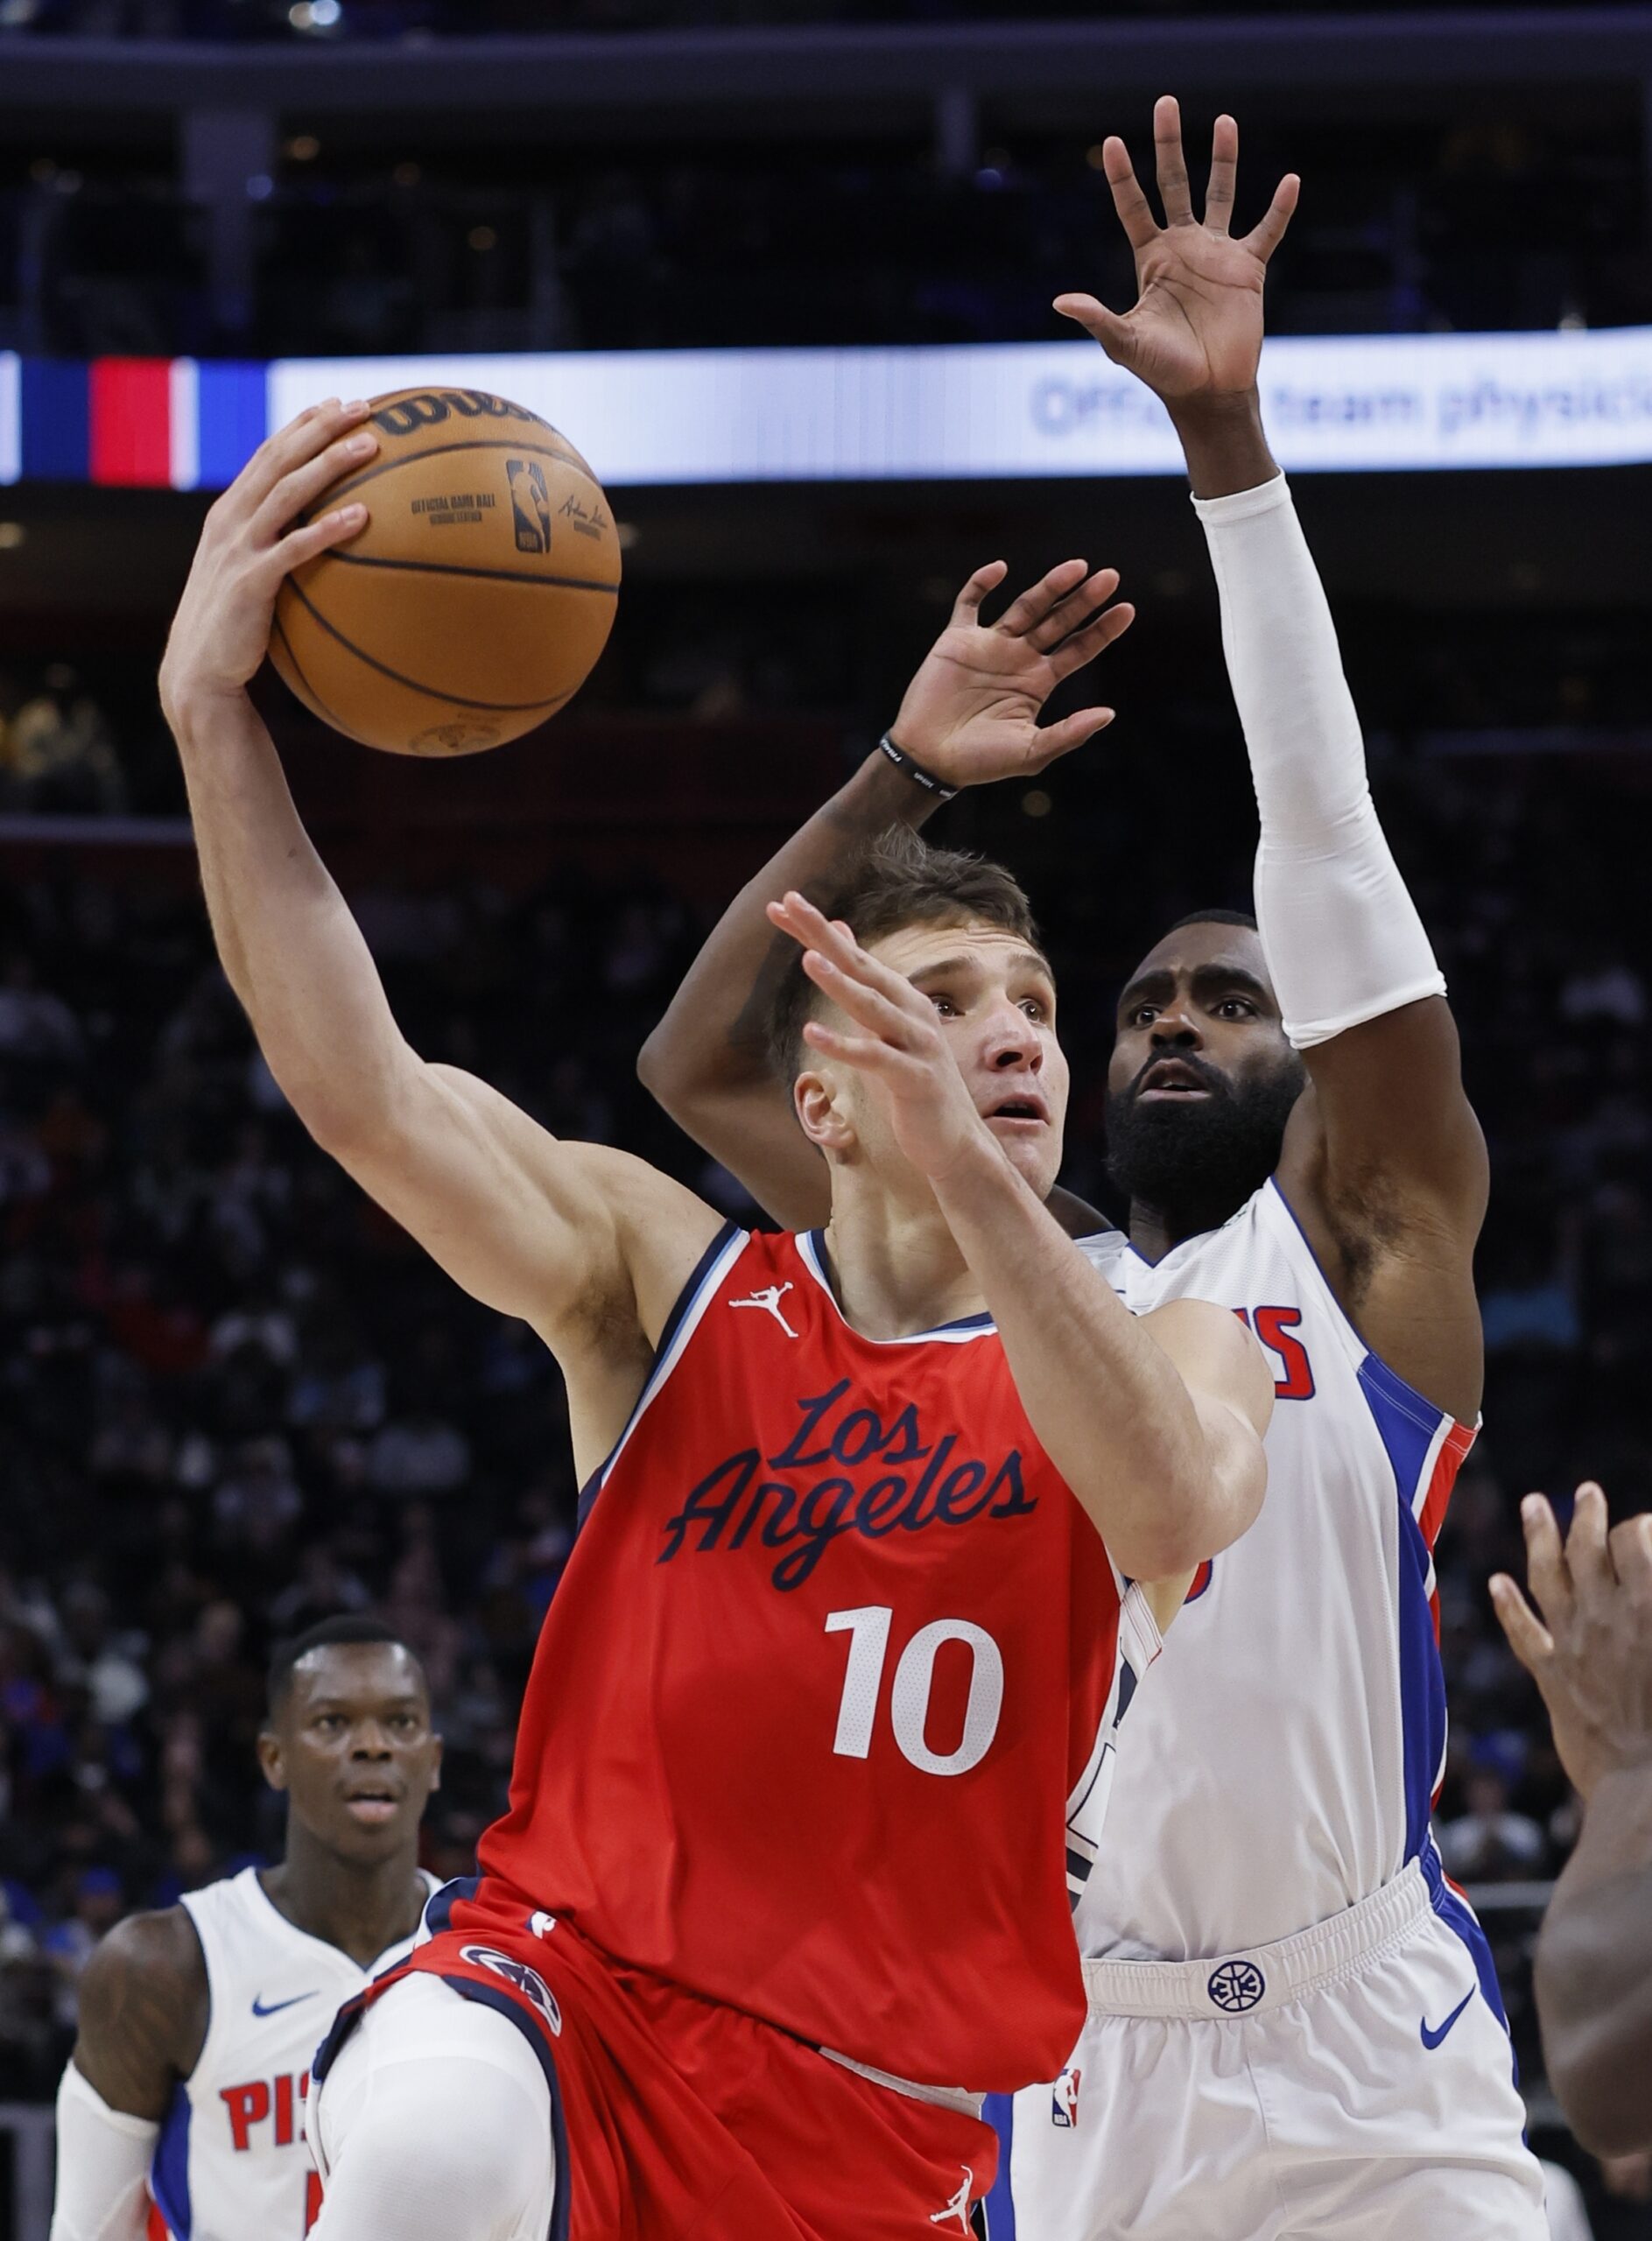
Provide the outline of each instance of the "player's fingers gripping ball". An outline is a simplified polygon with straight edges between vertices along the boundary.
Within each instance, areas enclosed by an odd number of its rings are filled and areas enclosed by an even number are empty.
[[[594,667],[612,628],[621,572],[620,546],[610,508],[587,463],[558,431],[528,410],[477,390],[402,390],[376,398],[365,425],[379,439],[376,455],[341,476],[311,502],[303,522],[359,499],[369,511],[361,534],[294,569],[278,595],[269,653],[284,682],[323,720],[363,744],[426,756],[472,753],[513,739],[539,725],[571,699]]]

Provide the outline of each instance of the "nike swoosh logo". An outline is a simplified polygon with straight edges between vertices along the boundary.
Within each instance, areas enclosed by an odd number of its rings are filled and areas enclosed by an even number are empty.
[[[1442,2043],[1473,1999],[1473,1993],[1472,1988],[1437,2030],[1431,2030],[1424,2017],[1420,2023],[1420,2034],[1422,2045],[1431,2051]]]
[[[317,1992],[313,1991],[268,2005],[262,2004],[262,1996],[255,1996],[251,2009],[254,2017],[263,2019],[278,2013],[291,2006],[317,1996]]]

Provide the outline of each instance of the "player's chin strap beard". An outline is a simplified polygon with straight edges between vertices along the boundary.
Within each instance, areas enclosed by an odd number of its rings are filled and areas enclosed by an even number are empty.
[[[1268,1178],[1278,1165],[1286,1123],[1305,1082],[1304,1070],[1293,1053],[1268,1072],[1237,1082],[1200,1067],[1210,1093],[1206,1098],[1182,1102],[1170,1098],[1143,1104],[1136,1095],[1137,1084],[1109,1094],[1106,1106],[1109,1176],[1134,1205],[1151,1209],[1172,1235],[1185,1238],[1222,1226]]]

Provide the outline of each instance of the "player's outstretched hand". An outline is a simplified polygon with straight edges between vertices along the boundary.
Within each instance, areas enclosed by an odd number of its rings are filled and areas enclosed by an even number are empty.
[[[1155,104],[1154,126],[1157,181],[1166,223],[1157,225],[1122,139],[1110,136],[1103,144],[1103,166],[1118,214],[1135,255],[1139,300],[1127,314],[1118,316],[1089,294],[1068,293],[1055,299],[1055,309],[1086,327],[1112,361],[1135,374],[1170,407],[1246,396],[1255,385],[1263,334],[1262,294],[1267,263],[1284,235],[1299,195],[1300,179],[1290,173],[1279,183],[1267,213],[1248,235],[1235,239],[1229,231],[1234,197],[1238,148],[1238,125],[1227,114],[1216,119],[1204,219],[1196,219],[1183,147],[1178,103],[1166,95]]]
[[[377,449],[377,437],[362,425],[369,408],[365,402],[341,404],[335,399],[306,411],[265,441],[208,513],[169,637],[160,674],[162,706],[169,710],[185,699],[243,692],[264,659],[279,582],[292,568],[359,533],[368,516],[365,504],[353,502],[293,530],[287,526],[348,469],[362,465]]]
[[[1090,739],[1114,720],[1112,708],[1089,706],[1042,729],[1037,719],[1056,685],[1093,661],[1128,628],[1135,611],[1128,602],[1114,602],[1120,579],[1113,568],[1090,573],[1082,558],[1058,564],[990,624],[981,619],[981,603],[1002,581],[1007,566],[995,560],[975,571],[958,595],[950,620],[906,690],[890,734],[892,741],[952,788],[1035,774]]]
[[[1605,1774],[1629,1767],[1652,1767],[1652,1515],[1638,1514],[1609,1529],[1606,1497],[1597,1483],[1579,1486],[1570,1531],[1564,1542],[1552,1508],[1541,1494],[1528,1495],[1522,1506],[1534,1612],[1514,1580],[1500,1573],[1489,1582],[1494,1605],[1515,1654],[1536,1682],[1550,1712],[1557,1751],[1573,1784],[1586,1800]]]
[[[804,1039],[817,1051],[862,1071],[885,1098],[896,1142],[915,1167],[935,1180],[945,1175],[967,1154],[983,1146],[1000,1149],[979,1113],[938,1021],[934,1005],[902,975],[861,947],[846,922],[828,919],[801,894],[793,889],[766,907],[772,924],[800,943],[805,973],[860,1032],[847,1031],[839,1023],[811,1019],[803,1028]]]

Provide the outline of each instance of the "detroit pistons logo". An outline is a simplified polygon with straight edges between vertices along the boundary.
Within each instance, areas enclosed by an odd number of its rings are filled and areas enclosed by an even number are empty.
[[[1051,2122],[1057,2128],[1073,2129],[1077,2125],[1082,2069],[1077,2065],[1070,2065],[1062,2074],[1052,2090]]]
[[[545,1980],[530,1966],[497,1949],[480,1944],[467,1944],[460,1949],[460,1958],[496,1974],[531,2003],[554,2034],[559,2035],[563,2027],[559,2004]]]
[[[1238,2014],[1254,2008],[1263,1996],[1267,1986],[1262,1971],[1251,1962],[1236,1960],[1225,1962],[1212,1972],[1206,1986],[1212,2003],[1227,2014]]]

